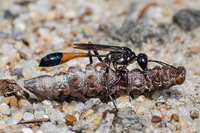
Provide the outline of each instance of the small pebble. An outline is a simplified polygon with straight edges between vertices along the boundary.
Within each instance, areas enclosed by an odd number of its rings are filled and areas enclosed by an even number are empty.
[[[28,128],[22,128],[22,133],[34,133],[32,129]]]
[[[141,103],[141,107],[142,106],[150,110],[152,110],[154,107],[154,103],[150,100],[145,100],[145,101]]]
[[[191,110],[190,113],[190,117],[193,119],[195,119],[199,117],[199,111],[197,110]]]
[[[43,112],[45,111],[39,111],[35,110],[34,113],[35,118],[38,119],[44,118],[45,113]]]
[[[19,126],[17,125],[12,125],[14,126],[10,126],[10,128],[12,131],[17,128],[19,128]]]
[[[153,116],[155,115],[156,116],[162,117],[162,113],[156,109],[155,109],[151,111]]]
[[[76,121],[77,120],[75,116],[67,114],[65,117],[66,123],[68,126],[72,126]]]
[[[17,119],[19,121],[21,121],[23,117],[23,114],[20,112],[19,112],[15,114],[11,117]]]
[[[7,19],[11,18],[12,16],[11,12],[8,10],[7,9],[4,13],[4,18]]]
[[[88,119],[87,118],[87,117],[92,116],[94,114],[94,110],[90,109],[85,113],[84,118]]]
[[[4,98],[4,96],[0,96],[0,103]]]
[[[158,122],[162,121],[161,117],[154,115],[151,120],[151,122]]]
[[[4,103],[8,105],[10,102],[10,97],[4,97],[1,102],[1,104]]]
[[[14,38],[16,40],[23,40],[21,39],[25,38],[25,36],[23,32],[19,31],[14,31],[12,34],[12,38]]]
[[[162,116],[162,121],[167,122],[171,121],[171,117],[169,115],[165,114],[163,115]]]
[[[96,133],[94,131],[86,130],[82,133]]]
[[[152,125],[154,128],[158,128],[158,122],[153,122]]]
[[[39,130],[38,130],[34,133],[45,133],[43,131]]]
[[[1,32],[0,33],[0,38],[6,38],[4,39],[8,38],[9,34]]]
[[[5,121],[1,120],[0,123],[0,130],[2,130],[8,127],[7,123]]]
[[[10,111],[9,107],[6,103],[2,103],[0,106],[0,113],[7,115],[10,115]]]
[[[102,116],[103,115],[102,112],[98,112],[93,115],[97,118],[93,120],[92,123],[94,123],[97,127],[100,122],[101,122]]]
[[[171,117],[171,119],[177,122],[179,121],[179,116],[176,114],[172,114]]]
[[[166,101],[163,96],[161,96],[156,100],[156,104],[161,103],[165,103]]]
[[[136,114],[138,115],[142,115],[146,113],[148,109],[142,106],[139,106],[137,109]]]
[[[15,96],[11,96],[10,99],[10,106],[13,107],[11,106],[18,107],[18,101],[16,97]]]
[[[101,107],[102,107],[103,104],[99,98],[91,98],[90,100],[85,103],[85,107],[84,107],[86,110],[91,109],[96,110]]]
[[[74,11],[72,10],[64,13],[64,17],[68,19],[74,19],[78,17],[78,14]]]
[[[189,31],[199,26],[200,24],[200,10],[188,9],[183,9],[185,10],[181,10],[174,15],[173,18],[174,23],[177,23],[181,29],[186,30],[184,31]]]
[[[46,122],[42,123],[42,125],[40,126],[40,130],[46,133],[50,132],[54,133],[55,129],[56,129],[56,125],[51,122]]]
[[[64,106],[63,105],[62,110],[65,114],[73,115],[74,109],[74,107],[72,106]]]
[[[14,69],[12,73],[14,73],[12,74],[18,77],[22,77],[22,70],[19,68],[15,68],[17,69]]]
[[[34,115],[32,113],[26,112],[25,112],[23,116],[23,118],[25,121],[32,120],[34,119]]]
[[[7,120],[7,124],[10,126],[16,125],[19,121],[16,119],[14,118],[10,118],[10,116]]]
[[[21,99],[18,103],[19,105],[19,109],[26,108],[24,107],[31,104],[28,100],[24,99]]]
[[[140,95],[142,96],[137,97],[135,100],[140,103],[144,102],[146,99],[144,95]]]
[[[65,121],[64,117],[66,116],[57,109],[52,109],[49,115],[49,117],[52,123],[64,123]]]
[[[50,20],[52,20],[56,18],[56,12],[51,11],[47,13],[45,17],[45,19]]]
[[[30,128],[32,129],[34,133],[40,129],[40,126],[36,126],[34,125]]]
[[[156,108],[159,112],[161,109],[166,109],[168,107],[164,104],[160,103],[158,103]]]
[[[129,97],[127,95],[123,95],[116,99],[116,102],[120,102],[118,103],[125,102],[129,102]]]
[[[10,109],[10,113],[12,114],[16,112],[17,110],[18,112],[18,108],[14,106],[13,105]]]
[[[155,100],[159,98],[158,97],[160,96],[160,93],[159,92],[155,92],[151,97]]]
[[[55,109],[59,109],[59,111],[62,111],[62,106],[60,105],[53,105],[54,110]]]

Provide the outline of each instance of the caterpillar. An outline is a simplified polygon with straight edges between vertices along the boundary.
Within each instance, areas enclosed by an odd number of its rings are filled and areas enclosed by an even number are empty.
[[[63,73],[57,74],[53,76],[45,75],[30,79],[24,81],[24,88],[25,88],[37,96],[41,100],[48,99],[46,100],[51,100],[65,98],[68,96],[79,97],[85,96],[90,97],[101,96],[105,96],[107,95],[105,75],[106,67],[106,63],[99,63],[94,66],[89,64],[86,67],[85,72],[73,66],[69,68],[67,73]],[[151,92],[159,90],[168,89],[173,86],[182,84],[185,80],[186,76],[186,69],[182,66],[180,66],[175,69],[169,66],[157,66],[152,69],[148,69],[142,72],[140,69],[134,69],[128,72],[128,89],[125,81],[125,76],[122,76],[118,83],[114,84],[114,83],[119,77],[117,72],[111,69],[110,70],[108,78],[108,82],[111,89],[111,94],[121,95],[123,94],[127,94],[127,88],[130,92],[130,94],[139,94],[147,92]],[[96,67],[100,67],[99,71]]]

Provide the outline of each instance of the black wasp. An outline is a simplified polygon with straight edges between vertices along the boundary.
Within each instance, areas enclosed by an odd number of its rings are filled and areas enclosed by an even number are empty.
[[[131,49],[127,47],[113,46],[97,44],[93,44],[89,41],[88,43],[82,43],[74,44],[73,48],[79,49],[88,50],[88,53],[60,53],[62,52],[53,53],[49,54],[42,58],[39,66],[43,67],[47,67],[54,66],[64,63],[74,58],[83,57],[89,57],[90,63],[91,65],[93,62],[92,57],[97,57],[99,61],[107,63],[106,72],[106,82],[107,92],[115,107],[117,111],[119,111],[118,110],[112,97],[110,93],[110,87],[108,83],[108,79],[109,71],[111,63],[113,64],[114,68],[119,74],[119,79],[114,82],[115,85],[121,78],[124,73],[126,77],[127,93],[129,97],[128,82],[128,77],[127,66],[135,62],[135,60],[144,72],[147,68],[148,61],[149,62],[155,62],[162,65],[167,65],[175,69],[178,69],[176,68],[163,62],[155,60],[148,60],[148,56],[144,53],[141,53],[136,56],[136,55]],[[105,55],[99,55],[98,50],[107,51],[109,51],[109,53]],[[91,51],[95,52],[93,53],[95,54],[91,54]],[[101,58],[104,57],[104,59]]]

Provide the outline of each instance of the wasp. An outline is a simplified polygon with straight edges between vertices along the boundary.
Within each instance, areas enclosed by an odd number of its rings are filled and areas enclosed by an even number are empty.
[[[127,66],[135,62],[137,62],[141,69],[142,69],[144,73],[147,68],[148,62],[155,62],[162,65],[166,65],[171,67],[175,69],[177,69],[177,68],[173,66],[163,62],[155,60],[149,60],[147,55],[144,53],[139,53],[137,56],[130,48],[126,47],[115,46],[98,44],[94,44],[89,41],[88,43],[81,43],[75,44],[72,46],[76,49],[88,50],[88,53],[60,53],[62,52],[53,53],[49,54],[42,58],[40,63],[39,66],[44,67],[49,67],[58,65],[67,62],[72,59],[82,57],[89,57],[90,63],[92,65],[93,61],[92,57],[97,57],[100,62],[104,62],[107,63],[106,70],[106,84],[107,92],[115,107],[117,111],[119,111],[118,110],[113,99],[111,95],[110,88],[108,81],[109,70],[112,63],[116,72],[118,72],[119,77],[114,83],[116,85],[124,74],[126,78],[127,93],[129,97],[128,82],[128,73]],[[109,51],[109,53],[104,55],[101,55],[97,52],[102,50],[103,51]],[[94,54],[90,54],[92,50]]]

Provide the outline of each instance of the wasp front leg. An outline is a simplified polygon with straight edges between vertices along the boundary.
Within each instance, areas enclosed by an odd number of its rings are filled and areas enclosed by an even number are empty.
[[[110,88],[108,82],[108,78],[110,66],[110,62],[107,62],[106,73],[106,86],[107,92],[109,96],[112,101],[114,106],[115,106],[116,111],[118,112],[118,108],[117,108],[115,103],[110,93]]]

